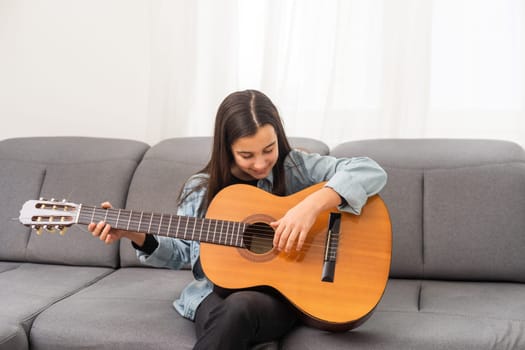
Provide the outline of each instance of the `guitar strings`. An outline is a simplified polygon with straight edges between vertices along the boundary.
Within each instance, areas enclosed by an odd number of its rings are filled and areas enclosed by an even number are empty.
[[[214,224],[220,222],[233,224],[237,225],[237,232],[225,231],[216,232],[220,235],[237,235],[245,232],[240,232],[240,228],[250,228],[250,232],[259,233],[263,236],[273,236],[274,231],[268,224],[260,223],[249,224],[242,222],[221,220],[205,218],[199,218],[171,215],[171,217],[177,217],[181,224],[186,227],[185,223],[191,222],[202,221],[199,228],[197,229],[198,224],[194,224],[196,234],[191,234],[191,236],[197,235],[202,236],[204,232],[208,233]],[[118,210],[113,209],[108,212],[108,215],[105,215],[105,209],[101,209],[98,214],[93,215],[95,219],[105,219],[108,221],[116,221],[118,218]],[[135,214],[131,214],[129,210],[130,216],[127,220],[119,220],[129,223],[128,227],[132,228],[132,224],[136,225],[138,230],[144,223],[144,220],[136,220],[138,214],[143,214],[142,212],[138,212]],[[167,224],[164,222],[157,223],[153,221],[153,217],[157,216],[160,220],[161,215],[164,216],[164,214],[147,214],[152,222],[149,234],[154,232],[153,228],[157,228],[157,231],[163,227],[167,228]],[[159,235],[167,235],[170,233],[162,234]],[[207,226],[203,224],[208,222]],[[123,229],[120,225],[118,228]]]
[[[178,226],[181,228],[190,226],[190,223],[195,226],[192,230],[193,233],[187,235],[198,241],[205,241],[202,238],[212,236],[219,244],[239,241],[233,237],[241,238],[241,243],[246,240],[245,235],[248,230],[252,235],[246,236],[253,241],[258,243],[251,247],[266,248],[269,242],[273,243],[274,231],[268,224],[262,223],[249,224],[241,222],[221,220],[205,218],[198,218],[164,214],[151,213],[129,210],[107,209],[91,206],[83,206],[81,211],[80,216],[89,222],[104,221],[119,223],[126,223],[125,228],[117,224],[119,229],[133,230],[133,226],[140,232],[140,227],[147,226],[149,234],[156,234],[171,237],[179,232],[174,232],[170,235],[172,231],[167,228],[173,229],[174,225],[170,227],[164,221],[168,219],[176,218]],[[217,228],[219,222],[223,224],[233,224],[237,232],[233,232],[227,229],[224,231],[210,231]],[[303,247],[324,247],[324,245],[305,242]],[[331,240],[336,246],[338,242],[338,234]],[[85,210],[92,210],[91,214],[83,211]],[[202,239],[195,239],[196,235]],[[165,233],[160,231],[165,228]],[[197,221],[202,221],[198,225]],[[237,245],[244,246],[243,244]]]

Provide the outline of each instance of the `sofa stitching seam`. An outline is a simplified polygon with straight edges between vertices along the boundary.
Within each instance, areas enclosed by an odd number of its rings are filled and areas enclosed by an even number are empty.
[[[391,165],[387,163],[383,163],[381,164],[383,168],[402,170],[422,171],[430,170],[434,171],[435,170],[457,170],[475,168],[480,168],[490,166],[518,165],[522,165],[525,164],[525,161],[521,160],[514,160],[516,161],[496,162],[492,162],[480,164],[473,165],[459,166],[441,166],[419,167],[406,167]]]
[[[473,319],[486,319],[502,321],[511,321],[525,323],[525,319],[507,318],[502,318],[490,316],[486,316],[478,315],[480,316],[473,315],[469,315],[453,313],[445,312],[429,311],[417,310],[417,312],[412,311],[394,310],[378,310],[375,312],[394,313],[399,313],[412,314],[416,313],[434,315],[442,315],[459,317]]]

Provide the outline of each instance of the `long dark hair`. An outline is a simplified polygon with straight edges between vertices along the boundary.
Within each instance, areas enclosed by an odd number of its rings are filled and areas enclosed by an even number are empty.
[[[218,192],[225,187],[233,183],[233,178],[231,170],[234,159],[231,149],[232,144],[239,138],[255,135],[259,128],[265,125],[273,125],[277,138],[279,156],[276,164],[273,168],[273,184],[272,193],[283,196],[286,192],[284,168],[284,160],[291,150],[278,110],[269,98],[261,92],[256,90],[246,90],[232,93],[225,98],[218,109],[215,122],[212,152],[210,160],[201,173],[207,173],[209,177],[207,184],[207,200],[203,205],[207,206]]]

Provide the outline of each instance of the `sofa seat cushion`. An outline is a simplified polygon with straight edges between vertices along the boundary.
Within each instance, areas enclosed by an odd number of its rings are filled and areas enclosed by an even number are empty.
[[[0,261],[0,273],[18,268],[19,266],[23,264],[24,263],[18,262],[12,262]]]
[[[7,320],[14,326],[21,325],[27,333],[34,319],[40,312],[56,302],[74,293],[113,271],[112,269],[106,268],[80,267],[24,263],[16,267],[0,273],[0,310],[2,310],[2,318]]]
[[[190,271],[177,271],[162,269],[142,268],[122,268],[89,287],[49,308],[38,316],[33,325],[31,332],[31,343],[33,349],[84,349],[88,348],[99,349],[191,349],[195,341],[193,323],[179,315],[172,305],[182,289],[193,278]]]
[[[82,349],[124,349],[133,350],[192,349],[195,341],[194,323],[180,316],[171,304],[179,295],[181,290],[194,278],[189,270],[154,269],[145,267],[130,267],[120,269],[80,292],[54,305],[39,315],[33,325],[31,332],[31,349],[67,350]],[[255,345],[252,350],[269,350],[278,348],[277,342],[268,342]]]
[[[29,349],[28,339],[24,330],[20,324],[13,322],[8,318],[0,317],[0,350],[22,350]]]
[[[305,327],[298,328],[283,341],[282,350],[295,349],[310,350],[328,348],[332,350],[340,350],[357,349],[361,350],[422,349],[445,350],[512,349],[523,349],[525,345],[524,337],[525,331],[525,326],[523,322],[459,316],[444,314],[377,311],[364,325],[357,329],[346,333],[332,334]]]
[[[445,314],[501,320],[516,321],[525,323],[525,285],[516,283],[486,283],[464,282],[426,281],[422,283],[421,290],[420,308],[422,312],[440,314]]]
[[[520,284],[506,283],[489,283],[425,281],[392,279],[389,282],[383,298],[371,318],[360,327],[349,332],[337,334],[329,333],[305,327],[298,328],[284,340],[283,349],[317,349],[329,343],[331,349],[416,349],[420,348],[431,349],[508,349],[525,348],[525,286]]]

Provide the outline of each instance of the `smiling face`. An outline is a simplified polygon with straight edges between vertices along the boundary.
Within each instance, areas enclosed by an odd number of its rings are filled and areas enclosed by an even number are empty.
[[[225,98],[218,108],[215,121],[213,143],[210,160],[202,172],[209,174],[206,203],[210,203],[219,191],[236,182],[235,177],[245,181],[258,180],[273,174],[272,193],[283,196],[287,193],[285,175],[284,160],[291,150],[277,109],[270,99],[260,91],[254,90],[234,91]]]
[[[255,135],[238,138],[231,146],[234,162],[231,171],[233,175],[241,179],[245,180],[262,179],[268,176],[277,162],[279,153],[277,136],[273,125],[266,124],[258,128]]]

